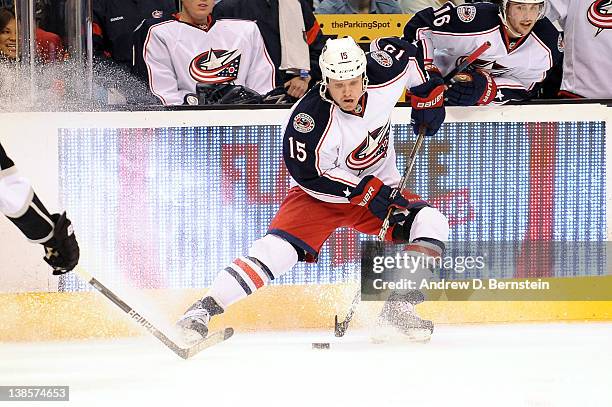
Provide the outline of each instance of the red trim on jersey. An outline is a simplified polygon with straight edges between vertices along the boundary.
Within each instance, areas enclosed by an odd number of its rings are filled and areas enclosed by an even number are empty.
[[[549,62],[549,66],[547,70],[545,71],[548,71],[548,69],[552,68],[553,64],[553,60],[551,51],[541,39],[534,34],[533,37],[544,49],[547,53],[548,58]],[[543,72],[542,77],[543,81],[546,77],[546,72]]]
[[[319,152],[323,144],[324,140],[328,133],[332,123],[333,119],[333,111],[334,107],[333,103],[330,107],[329,119],[326,125],[326,127],[324,131],[323,136],[319,142],[315,150],[316,159],[315,164],[315,166],[320,177],[323,175],[323,171],[320,169],[319,160]]]
[[[504,88],[519,89],[528,90],[532,89],[519,84],[504,84],[503,81],[504,78],[496,78],[497,87],[500,88]]]
[[[376,89],[384,87],[392,84],[401,78],[407,71],[410,66],[410,62],[416,58],[410,56],[409,60],[408,64],[407,64],[402,72],[394,78],[384,83],[377,85],[368,85],[368,88]]]
[[[181,20],[182,13],[178,12],[172,15],[177,19],[178,23],[179,22],[207,32],[211,29],[215,22],[215,21],[212,16],[212,14],[207,15],[206,27],[202,28],[198,25]]]
[[[306,41],[308,45],[310,45],[315,41],[317,36],[320,31],[320,26],[317,20],[315,19],[313,26],[306,32]]]
[[[263,47],[264,51],[264,55],[265,55],[268,62],[272,68],[272,78],[271,89],[273,89],[276,87],[275,76],[276,69],[268,53],[264,43]],[[258,30],[260,37],[261,35],[259,28],[257,28],[257,32]],[[263,41],[263,36],[262,38],[262,43]]]
[[[514,47],[511,50],[510,45],[510,38],[508,34],[508,31],[505,25],[501,26],[502,33],[502,37],[504,41],[505,46],[508,53],[509,54],[515,51],[525,42],[526,38],[530,36],[531,32],[519,38],[515,43]]]
[[[235,259],[233,263],[239,267],[245,272],[255,285],[257,289],[261,288],[264,284],[263,280],[261,278],[257,273],[256,271],[252,269],[249,265],[240,259]]]
[[[561,98],[562,98],[583,99],[584,97],[578,94],[565,90],[561,90],[558,92],[558,96]]]
[[[321,170],[319,164],[319,150],[321,149],[324,140],[328,133],[332,123],[333,119],[333,110],[337,107],[332,104],[330,108],[330,117],[325,130],[323,136],[319,142],[315,151],[316,156],[316,160],[315,164],[318,174],[322,177],[324,177],[334,181],[340,182],[355,188],[356,184],[352,182],[339,177],[335,177]],[[334,194],[330,196],[335,196]]]
[[[498,30],[499,30],[500,26],[495,26],[495,27],[489,30],[480,32],[472,33],[452,33],[437,31],[432,30],[432,34],[433,33],[437,35],[449,36],[468,37],[475,37],[479,35],[488,34],[492,33]]]

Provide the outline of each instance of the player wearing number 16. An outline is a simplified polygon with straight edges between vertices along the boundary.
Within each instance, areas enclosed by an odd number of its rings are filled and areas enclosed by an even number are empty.
[[[547,0],[499,0],[500,5],[485,3],[466,4],[456,7],[449,1],[436,10],[430,7],[416,13],[404,28],[404,39],[408,41],[424,41],[425,63],[433,63],[446,75],[481,44],[488,42],[492,45],[472,64],[469,71],[455,76],[452,84],[445,93],[447,105],[470,106],[475,105],[502,104],[512,100],[525,100],[533,97],[550,69],[562,59],[563,43],[561,35],[551,22],[544,16]]]
[[[443,79],[435,69],[427,71],[423,63],[423,48],[396,38],[382,38],[373,43],[371,52],[365,54],[352,38],[327,40],[319,61],[323,79],[296,103],[284,125],[283,158],[292,178],[291,187],[277,214],[272,220],[266,235],[253,243],[245,256],[236,259],[218,274],[206,297],[194,304],[178,322],[188,338],[199,339],[206,334],[209,319],[287,272],[299,261],[315,262],[324,242],[339,227],[349,227],[370,235],[377,235],[389,208],[395,209],[385,241],[410,242],[413,255],[441,253],[448,235],[448,221],[442,214],[412,193],[391,194],[401,178],[397,168],[390,116],[396,102],[407,88],[412,94],[412,120],[415,132],[423,131],[430,137],[437,132],[445,117]],[[431,330],[431,324],[426,324],[414,314],[413,304],[420,296],[409,293],[393,295],[394,304],[385,304],[380,318],[401,330],[422,328]]]

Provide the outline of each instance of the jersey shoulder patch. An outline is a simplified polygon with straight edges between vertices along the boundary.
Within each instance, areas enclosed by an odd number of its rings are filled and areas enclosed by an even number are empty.
[[[498,15],[499,9],[497,5],[489,3],[484,3],[464,4],[455,7],[452,3],[448,2],[438,9],[434,11],[431,26],[432,31],[439,31],[453,33],[460,33],[464,34],[482,32],[499,26],[501,22]]]
[[[291,114],[285,130],[285,134],[294,134],[313,139],[319,139],[325,130],[330,119],[330,103],[324,100],[320,96],[319,91],[321,84],[317,84],[296,104]]]
[[[410,61],[410,58],[416,56],[418,50],[416,46],[406,41],[396,37],[386,37],[375,40],[374,46],[371,52],[366,53],[367,61],[367,74],[370,85],[379,85],[391,81],[403,73]]]

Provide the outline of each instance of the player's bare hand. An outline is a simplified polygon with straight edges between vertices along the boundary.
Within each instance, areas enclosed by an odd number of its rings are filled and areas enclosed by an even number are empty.
[[[306,92],[308,88],[308,85],[312,77],[309,76],[305,78],[296,77],[286,82],[284,85],[287,90],[287,94],[293,97],[298,98],[302,97]]]

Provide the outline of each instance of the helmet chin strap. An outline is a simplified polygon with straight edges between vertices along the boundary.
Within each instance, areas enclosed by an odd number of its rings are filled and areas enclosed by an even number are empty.
[[[512,35],[517,37],[520,38],[524,37],[524,35],[519,33],[512,29],[510,25],[505,17],[501,12],[499,15],[505,27]]]

